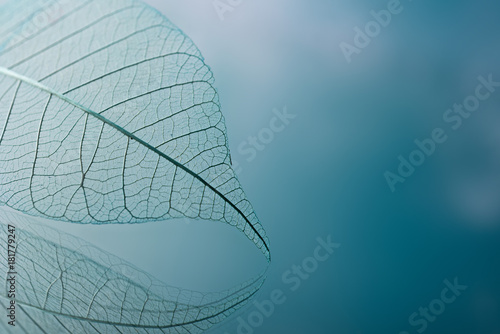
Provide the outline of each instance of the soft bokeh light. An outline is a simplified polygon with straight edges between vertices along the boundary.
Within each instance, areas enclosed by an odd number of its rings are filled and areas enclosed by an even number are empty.
[[[500,87],[455,131],[442,119],[445,111],[474,93],[480,75],[500,82],[499,3],[494,1],[400,1],[405,8],[348,64],[339,46],[341,42],[353,43],[355,26],[363,27],[372,17],[369,11],[387,8],[388,1],[346,0],[299,1],[295,0],[245,0],[221,22],[210,0],[147,0],[192,38],[213,71],[228,129],[232,158],[243,168],[239,177],[270,238],[273,259],[266,283],[256,300],[266,299],[275,288],[286,292],[287,299],[254,333],[284,333],[345,334],[417,332],[408,322],[409,315],[440,296],[444,280],[457,278],[469,288],[428,327],[426,333],[500,334],[499,243],[500,231]],[[213,291],[251,277],[263,268],[262,257],[241,233],[219,223],[181,221],[170,224],[148,224],[140,226],[119,226],[119,239],[114,226],[90,227],[59,224],[62,228],[90,240],[169,283]],[[384,171],[397,172],[399,154],[407,158],[417,148],[413,141],[427,139],[435,128],[445,129],[448,139],[392,193],[384,177]],[[318,238],[329,236],[343,245],[294,292],[283,282],[282,274],[312,254]],[[269,125],[274,109],[285,107],[297,117],[249,163],[238,149],[240,144]],[[245,317],[256,308],[251,304],[212,333],[237,333],[237,316]]]

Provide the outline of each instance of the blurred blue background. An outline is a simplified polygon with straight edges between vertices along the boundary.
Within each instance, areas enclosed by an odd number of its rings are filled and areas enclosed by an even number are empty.
[[[272,261],[267,280],[256,300],[267,300],[274,289],[281,289],[288,299],[258,326],[250,328],[255,333],[323,334],[416,333],[422,327],[409,324],[409,316],[440,296],[446,279],[468,286],[466,290],[426,327],[425,333],[500,334],[500,113],[500,88],[454,132],[443,120],[444,111],[474,93],[480,75],[500,80],[499,5],[496,1],[401,1],[402,11],[348,63],[339,46],[343,42],[353,44],[356,26],[362,28],[373,19],[369,11],[386,9],[390,1],[338,0],[295,1],[287,0],[243,0],[220,18],[211,0],[150,0],[146,1],[160,11],[194,40],[213,70],[227,124],[233,158],[239,165],[241,182],[271,240]],[[220,290],[249,278],[265,267],[265,259],[241,233],[223,224],[181,221],[130,226],[60,226],[118,255],[170,284],[201,290]],[[402,184],[392,193],[384,177],[385,171],[397,172],[399,154],[407,158],[416,147],[413,140],[429,138],[434,128],[443,128],[449,138]],[[293,292],[281,275],[313,254],[318,239],[329,236],[342,246]],[[295,116],[250,162],[238,147],[270,125],[274,109],[282,111],[284,107]],[[257,309],[251,303],[211,332],[238,334],[238,316],[245,320]]]

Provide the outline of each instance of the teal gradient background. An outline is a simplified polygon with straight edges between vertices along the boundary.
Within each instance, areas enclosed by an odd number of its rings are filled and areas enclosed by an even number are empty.
[[[425,333],[500,334],[500,88],[454,132],[443,120],[443,112],[473,93],[478,83],[477,77],[491,75],[500,83],[499,4],[490,0],[460,1],[401,0],[404,9],[348,64],[339,46],[341,42],[353,43],[354,29],[373,20],[369,12],[387,8],[388,1],[344,0],[301,1],[297,0],[244,0],[221,21],[210,0],[147,0],[195,41],[213,71],[227,125],[233,160],[238,162],[242,171],[238,177],[271,239],[272,261],[266,281],[256,300],[266,300],[275,288],[284,291],[287,298],[253,333],[323,334],[418,333],[407,318],[440,296],[445,280],[457,280],[469,288],[425,329]],[[266,266],[264,257],[240,232],[219,223],[186,220],[128,226],[85,226],[54,223],[57,227],[86,239],[134,264],[167,283],[197,290],[221,290],[250,278]],[[399,155],[406,157],[415,149],[414,139],[427,139],[435,128],[444,128],[449,138],[393,193],[388,186],[383,172],[397,172]],[[313,254],[318,237],[330,237],[342,246],[293,292],[281,276]],[[237,148],[269,125],[274,110],[285,108],[296,117],[251,161]],[[238,317],[245,319],[256,309],[251,303],[210,333],[237,333]]]

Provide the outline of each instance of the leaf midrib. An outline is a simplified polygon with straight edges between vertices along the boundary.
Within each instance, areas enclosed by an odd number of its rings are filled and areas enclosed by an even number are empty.
[[[265,255],[270,262],[270,251],[266,242],[262,236],[238,207],[228,199],[223,194],[197,174],[179,162],[165,154],[156,148],[120,126],[109,120],[100,114],[80,104],[35,80],[0,66],[0,73],[35,87],[61,99],[90,115],[98,119],[104,123],[112,127],[131,139],[137,142],[160,156],[184,171],[199,181],[211,190],[237,211],[240,216],[243,217],[246,222],[252,229],[263,243],[266,249]]]

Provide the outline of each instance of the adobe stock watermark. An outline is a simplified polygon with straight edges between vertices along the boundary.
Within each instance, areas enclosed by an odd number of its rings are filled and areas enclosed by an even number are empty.
[[[272,109],[273,116],[269,121],[268,126],[263,128],[255,135],[251,135],[245,140],[238,145],[238,153],[241,155],[246,156],[246,162],[253,162],[257,157],[259,152],[263,151],[274,141],[277,134],[285,130],[286,128],[297,116],[288,112],[287,106],[285,106],[280,110],[276,108]],[[236,175],[240,175],[243,171],[243,168],[237,160],[233,159],[232,164],[233,169]],[[183,223],[190,224],[190,219],[186,218],[181,218]]]
[[[277,134],[283,132],[286,128],[297,116],[288,112],[286,105],[280,110],[275,108],[271,111],[274,115],[269,121],[268,126],[261,129],[257,134],[248,136],[246,140],[240,143],[238,147],[238,153],[246,158],[246,162],[251,162],[257,158],[258,153],[264,151],[268,145],[272,143],[275,139]],[[237,174],[241,173],[242,170],[239,163],[235,161],[233,165]]]
[[[22,25],[20,29],[13,31],[10,36],[7,37],[6,43],[16,44],[29,37],[46,27],[51,23],[61,17],[64,12],[63,6],[71,0],[61,0],[57,1],[51,0],[38,0],[36,5],[41,9],[36,13]],[[0,45],[0,50],[4,49],[6,45]]]
[[[435,128],[431,133],[429,137],[421,140],[415,138],[414,142],[416,149],[406,156],[400,155],[398,157],[399,164],[397,168],[397,174],[387,170],[383,175],[388,185],[391,192],[395,192],[397,183],[403,183],[415,172],[416,168],[424,164],[427,158],[433,155],[437,149],[438,145],[447,141],[448,136],[443,128]],[[493,78],[493,74],[489,74],[487,78],[480,76],[478,78],[479,83],[476,87],[474,93],[466,97],[461,105],[456,103],[444,112],[442,117],[444,122],[450,126],[453,131],[460,129],[464,120],[469,118],[472,114],[480,108],[482,102],[487,101],[500,85],[500,82],[495,82]]]
[[[318,244],[313,251],[312,255],[304,259],[300,265],[293,265],[281,275],[283,284],[287,286],[287,289],[274,289],[270,294],[268,299],[253,302],[253,306],[249,312],[244,316],[240,316],[236,318],[237,323],[236,334],[253,334],[255,330],[263,325],[266,319],[270,318],[274,313],[278,305],[284,304],[287,300],[287,294],[285,291],[293,292],[298,290],[304,281],[308,280],[318,268],[320,264],[328,260],[341,245],[333,242],[330,235],[326,239],[319,237],[316,239]],[[229,334],[227,331],[223,334]]]
[[[224,21],[226,13],[231,12],[232,12],[244,2],[243,0],[212,0],[212,4],[218,16],[221,21]]]
[[[452,283],[447,279],[443,281],[445,287],[441,292],[439,298],[433,300],[425,307],[419,307],[418,311],[411,314],[408,319],[410,326],[414,327],[417,333],[422,333],[426,331],[429,326],[429,323],[435,322],[439,316],[445,312],[447,305],[454,303],[457,299],[469,286],[459,284],[457,276]],[[409,331],[402,331],[398,334],[411,334]]]
[[[403,12],[404,8],[400,0],[390,0],[385,7],[388,9],[383,9],[378,11],[372,10],[369,12],[373,19],[365,24],[363,30],[358,26],[354,27],[355,36],[354,36],[352,45],[346,42],[341,42],[339,46],[348,64],[352,62],[352,56],[355,54],[359,55],[363,49],[369,46],[373,39],[380,35],[382,28],[387,28],[390,24],[392,22],[393,16],[401,14]],[[407,0],[410,2],[413,0]]]

